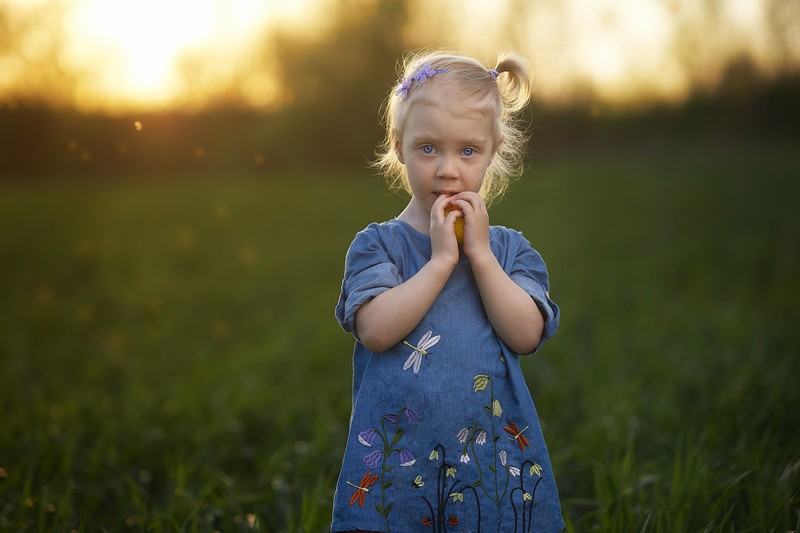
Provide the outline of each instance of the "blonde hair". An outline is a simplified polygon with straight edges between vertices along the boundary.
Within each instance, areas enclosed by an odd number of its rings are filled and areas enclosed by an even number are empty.
[[[401,162],[395,149],[402,136],[409,107],[413,104],[412,92],[421,84],[411,77],[425,68],[439,72],[426,83],[447,83],[458,88],[465,97],[479,102],[486,101],[490,103],[489,110],[496,116],[495,127],[495,141],[503,140],[486,172],[480,193],[487,205],[499,200],[507,190],[512,181],[521,175],[523,168],[523,159],[527,136],[520,123],[518,115],[529,103],[531,92],[530,76],[526,61],[521,56],[511,53],[501,53],[492,72],[478,61],[470,57],[442,50],[424,50],[409,53],[402,62],[399,82],[393,86],[382,110],[387,135],[376,153],[378,158],[373,164],[386,178],[391,188],[412,194],[405,167]]]

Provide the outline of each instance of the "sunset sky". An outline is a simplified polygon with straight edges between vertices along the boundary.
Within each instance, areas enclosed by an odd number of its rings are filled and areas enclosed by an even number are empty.
[[[542,99],[567,100],[588,86],[607,103],[623,103],[657,99],[675,100],[684,97],[693,82],[714,83],[724,65],[733,58],[746,53],[767,75],[800,64],[800,10],[797,2],[773,0],[678,1],[656,0],[541,0],[537,2],[450,0],[416,3],[411,14],[410,33],[418,37],[435,36],[436,43],[471,52],[488,61],[498,49],[515,48],[530,58]],[[242,100],[256,108],[280,104],[280,88],[268,70],[249,68],[263,51],[264,34],[279,29],[310,35],[323,26],[332,0],[273,1],[251,0],[0,0],[0,14],[5,14],[9,45],[0,49],[0,100],[29,91],[48,92],[45,64],[55,57],[60,69],[76,79],[72,103],[83,109],[159,108],[190,103],[201,104],[215,96],[216,88],[239,78]],[[177,74],[182,63],[201,58],[204,76],[195,79],[191,91]]]

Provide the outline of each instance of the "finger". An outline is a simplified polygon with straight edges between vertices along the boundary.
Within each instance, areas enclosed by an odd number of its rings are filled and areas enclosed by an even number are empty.
[[[470,192],[463,192],[453,197],[455,201],[459,201],[464,202],[471,206],[473,209],[478,210],[485,207],[485,203],[482,198],[478,193]]]
[[[431,207],[430,213],[430,217],[432,221],[440,220],[444,220],[444,205],[442,196],[439,196],[434,202]]]

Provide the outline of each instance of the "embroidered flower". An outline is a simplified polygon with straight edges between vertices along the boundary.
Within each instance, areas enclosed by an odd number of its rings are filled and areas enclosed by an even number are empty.
[[[396,423],[399,414],[390,412],[391,413],[388,413],[384,414],[384,419],[392,423]]]
[[[474,380],[473,389],[475,393],[485,390],[487,387],[490,379],[488,375],[477,375],[473,378]]]
[[[503,411],[502,410],[500,403],[496,398],[494,401],[493,399],[492,410],[493,414],[496,418],[501,416]]]
[[[412,483],[414,488],[420,488],[424,487],[425,483],[421,475],[417,475],[415,479],[414,479]]]
[[[505,450],[501,450],[499,453],[500,461],[501,459],[501,464],[504,466],[506,466],[507,460],[507,453]]]
[[[438,450],[434,449],[430,454],[429,456],[429,460],[434,461],[432,460],[437,460],[439,459],[439,455]]]
[[[384,453],[380,450],[375,450],[364,457],[363,461],[366,466],[370,468],[376,468],[379,464],[383,457]]]
[[[421,525],[426,526],[426,527],[431,525],[432,524],[432,520],[430,516],[425,516],[421,521]]]
[[[466,453],[462,453],[460,458],[460,462],[465,463],[469,463],[470,459],[469,455],[465,452]]]
[[[360,432],[358,436],[358,440],[361,444],[365,446],[372,447],[376,438],[378,434],[377,430],[374,428],[370,428],[366,430],[361,432]]]
[[[542,468],[541,465],[537,464],[533,464],[530,469],[530,475],[532,476],[535,474],[540,477],[541,477]]]
[[[451,477],[455,478],[456,474],[457,476],[457,471],[455,467],[454,467],[451,466],[446,469],[446,477]]]
[[[449,515],[447,524],[450,526],[458,526],[460,522],[457,516],[453,514]]]
[[[514,477],[518,477],[520,474],[520,469],[516,467],[509,467],[508,469],[510,474]]]
[[[400,463],[400,467],[408,467],[414,465],[416,461],[415,457],[408,451],[402,448],[399,453]]]
[[[460,443],[464,444],[467,442],[469,434],[469,428],[465,427],[458,432],[457,438]]]
[[[458,502],[462,502],[463,504],[463,493],[459,492],[454,493],[450,494],[450,495],[452,499],[453,503]]]
[[[409,407],[405,407],[403,411],[407,420],[411,424],[415,424],[422,420],[422,417],[413,408]]]
[[[365,501],[366,494],[369,492],[369,488],[379,480],[379,474],[372,475],[370,470],[368,471],[362,478],[358,485],[354,485],[348,481],[347,484],[355,488],[355,490],[351,498],[349,503],[351,506],[358,502],[360,508],[363,508]]]
[[[482,430],[477,434],[476,441],[477,445],[485,445],[487,439],[487,435],[486,431]]]

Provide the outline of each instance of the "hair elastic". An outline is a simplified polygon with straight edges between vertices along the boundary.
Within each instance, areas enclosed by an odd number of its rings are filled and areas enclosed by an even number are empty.
[[[491,69],[487,71],[488,73],[492,78],[492,79],[496,81],[499,75],[499,72],[495,69]]]

